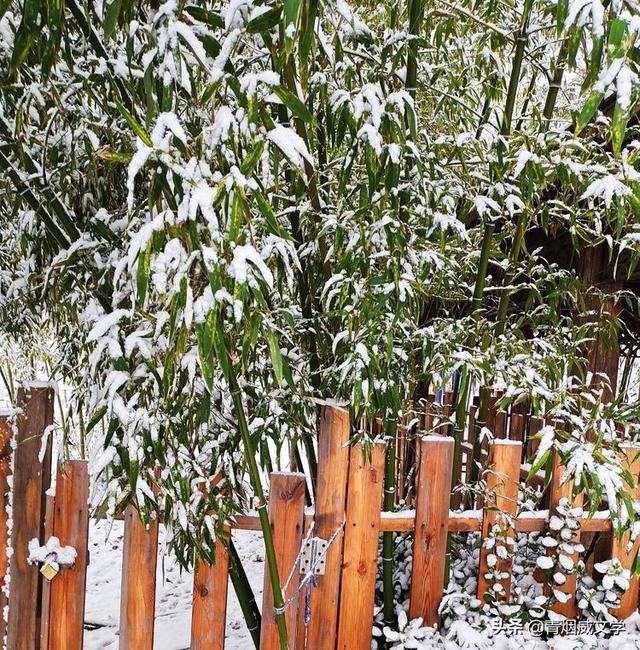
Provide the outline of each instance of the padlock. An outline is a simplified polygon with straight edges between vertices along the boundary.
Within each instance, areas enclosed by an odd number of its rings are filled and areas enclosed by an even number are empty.
[[[40,571],[43,576],[48,583],[58,574],[60,569],[59,565],[56,561],[51,559],[47,559],[41,567]]]

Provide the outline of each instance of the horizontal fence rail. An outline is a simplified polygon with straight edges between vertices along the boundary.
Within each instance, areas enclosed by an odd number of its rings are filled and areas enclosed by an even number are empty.
[[[285,614],[291,649],[364,650],[370,647],[381,533],[394,532],[414,535],[409,604],[410,617],[421,617],[426,625],[437,625],[447,568],[447,550],[451,533],[477,533],[481,541],[498,531],[508,539],[516,533],[546,532],[563,498],[580,507],[581,495],[573,499],[573,483],[563,480],[564,468],[558,455],[552,455],[547,485],[542,474],[533,477],[533,485],[545,486],[543,510],[517,513],[518,491],[531,468],[525,463],[546,421],[530,416],[523,407],[505,414],[494,410],[488,423],[497,434],[493,442],[478,445],[474,437],[475,406],[470,409],[457,478],[464,484],[476,451],[483,465],[486,488],[480,498],[450,492],[455,446],[448,417],[452,397],[445,393],[442,404],[431,404],[423,421],[429,435],[417,435],[400,426],[396,469],[401,487],[397,512],[383,512],[385,445],[349,445],[351,430],[347,408],[322,407],[318,435],[318,476],[315,505],[305,509],[305,477],[301,474],[276,472],[270,475],[269,516],[282,585],[285,589]],[[0,508],[0,545],[12,545],[11,561],[0,559],[9,605],[7,632],[8,648],[51,650],[82,648],[89,519],[88,503],[89,481],[86,461],[69,461],[58,468],[55,495],[47,497],[51,474],[50,441],[42,448],[41,435],[53,421],[53,395],[50,389],[20,389],[16,413],[0,415],[0,494],[15,515],[10,540],[5,506]],[[125,511],[120,618],[120,647],[135,650],[152,650],[154,638],[158,522],[145,526],[131,506]],[[230,558],[225,544],[218,544],[213,565],[201,563],[195,568],[192,605],[191,646],[195,650],[223,650]],[[51,534],[78,551],[76,563],[45,584],[36,565],[27,563],[27,542],[36,537],[44,543]],[[625,569],[631,569],[640,544],[640,539],[631,544],[630,532],[615,537],[608,510],[580,519],[574,542],[601,532],[610,541],[603,557],[617,557]],[[492,574],[488,551],[481,545],[476,597],[508,602],[511,588],[511,559],[503,557]],[[268,569],[264,577],[260,650],[280,648]],[[304,547],[316,540],[324,543],[323,568],[305,602],[307,576],[301,569]],[[640,501],[640,457],[638,447],[629,445],[622,448],[622,464],[637,481],[630,498]],[[552,606],[556,612],[571,618],[578,616],[575,575],[557,588],[571,597]],[[610,612],[618,618],[627,618],[638,606],[638,579],[635,574],[617,609]],[[249,512],[228,523],[230,529],[261,531],[258,516]],[[465,500],[474,507],[463,511]]]

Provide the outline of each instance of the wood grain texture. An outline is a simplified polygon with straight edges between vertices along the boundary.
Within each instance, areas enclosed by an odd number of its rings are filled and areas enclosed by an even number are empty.
[[[56,482],[56,492],[54,505],[53,534],[58,537],[62,546],[73,546],[77,552],[77,557],[73,568],[63,568],[50,584],[49,635],[48,650],[83,650],[84,615],[87,562],[89,511],[88,507],[89,487],[88,461],[72,460],[59,467]]]
[[[320,416],[318,442],[318,467],[315,512],[314,536],[329,540],[334,533],[344,523],[346,507],[347,476],[349,463],[348,443],[350,434],[349,411],[345,409],[334,407],[326,407],[321,410]],[[326,553],[325,575],[317,576],[317,588],[311,589],[311,616],[307,631],[307,647],[319,650],[333,650],[337,631],[338,609],[344,533],[340,531]]]
[[[424,625],[430,626],[439,623],[438,608],[442,597],[445,573],[449,514],[449,490],[445,488],[449,483],[453,465],[454,443],[453,438],[443,437],[439,439],[430,438],[422,439],[419,444],[421,448],[418,491],[416,497],[416,511],[410,596],[410,619],[423,617]]]
[[[611,535],[611,542],[610,557],[619,559],[623,567],[631,571],[629,588],[620,598],[620,607],[609,611],[614,615],[620,620],[625,620],[638,609],[639,589],[639,581],[637,573],[632,570],[634,560],[640,548],[640,536],[631,545],[631,531],[626,530],[618,540],[616,535]],[[640,447],[627,445],[622,447],[623,459],[622,465],[629,471],[634,481],[634,488],[628,488],[630,498],[632,502],[640,501]]]
[[[273,536],[280,582],[283,587],[293,567],[301,548],[303,528],[305,491],[305,475],[300,473],[275,473],[270,474],[269,513],[270,524]],[[265,565],[261,631],[260,650],[280,650],[279,636],[274,609],[273,593],[268,569]],[[298,599],[291,602],[285,613],[289,644],[289,648],[296,648]],[[291,597],[299,584],[300,576],[297,566],[285,595],[285,602]]]
[[[28,564],[28,542],[35,538],[43,542],[44,530],[44,514],[46,506],[46,490],[50,487],[51,473],[51,444],[49,440],[43,462],[39,460],[43,432],[53,421],[53,391],[49,388],[26,388],[20,387],[17,396],[17,406],[23,411],[17,418],[17,430],[12,483],[13,501],[13,523],[11,544],[13,552],[10,561],[9,616],[7,634],[7,646],[13,650],[32,650],[38,647],[40,638],[40,608],[42,588],[42,578],[37,564]]]
[[[215,549],[215,562],[211,565],[201,561],[194,576],[194,582],[192,606],[191,637],[191,650],[224,650],[226,618],[229,563],[229,553],[222,540],[218,540]]]
[[[515,517],[517,505],[517,496],[520,474],[520,461],[522,444],[516,441],[495,440],[489,450],[489,470],[486,477],[487,489],[481,532],[481,540],[487,539],[494,525],[499,524],[501,531],[510,536],[514,535],[513,528],[505,527],[502,517],[503,513]],[[487,557],[495,553],[495,549],[486,549],[483,543],[480,552],[477,597],[485,603],[485,595],[490,592],[499,600],[509,601],[512,563],[511,558],[498,558],[495,568],[506,576],[496,582],[503,588],[499,591],[494,590],[486,577],[489,570]]]
[[[125,512],[120,613],[120,650],[153,650],[155,610],[158,531],[157,519],[153,522],[148,530],[140,518],[137,511],[133,506],[129,506]]]
[[[42,592],[41,609],[42,612],[40,628],[40,650],[47,650],[49,642],[49,633],[51,584],[44,579]],[[48,540],[53,533],[53,525],[55,502],[55,497],[49,493],[46,500],[44,535],[43,539]]]
[[[371,461],[363,457],[363,448],[359,444],[352,447],[350,453],[343,563],[338,628],[338,650],[369,650],[371,642],[371,632],[372,626],[382,499],[382,490],[384,479],[384,446],[380,444],[371,445]]]
[[[575,507],[581,507],[583,502],[582,493],[574,499],[572,494],[573,490],[573,481],[571,477],[563,482],[563,474],[565,469],[558,454],[554,452],[552,459],[552,471],[549,492],[549,511],[551,516],[556,514],[559,503],[564,498],[568,499],[569,504]],[[578,617],[579,611],[577,606],[576,591],[577,579],[575,575],[567,575],[564,585],[554,585],[555,589],[572,596],[566,603],[555,602],[552,606],[552,610],[571,619]],[[581,540],[579,531],[571,540],[575,544]],[[545,584],[545,593],[550,594],[550,586]],[[578,553],[574,553],[571,557],[576,562],[578,558]]]
[[[7,549],[9,539],[7,505],[9,501],[9,477],[11,470],[11,456],[12,452],[10,443],[12,436],[12,424],[8,417],[0,416],[0,549]],[[9,559],[6,552],[0,552],[0,579],[5,587],[5,579],[8,575],[9,567]],[[5,588],[0,591],[0,612],[3,612],[8,603]],[[4,639],[6,632],[5,616],[0,616],[0,639]]]

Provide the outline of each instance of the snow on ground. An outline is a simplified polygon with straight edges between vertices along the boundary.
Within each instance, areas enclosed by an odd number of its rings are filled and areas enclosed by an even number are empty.
[[[117,520],[112,526],[105,521],[92,520],[89,533],[90,563],[88,568],[85,619],[85,650],[116,650],[118,646],[118,631],[123,531],[123,522]],[[193,576],[183,572],[171,556],[167,555],[158,561],[157,578],[155,636],[154,650],[185,650],[189,649]],[[234,531],[233,538],[258,602],[261,603],[264,563],[263,543],[259,533],[248,531]],[[226,640],[226,650],[245,650],[253,646],[233,589],[229,583]],[[162,529],[159,540],[162,546]]]

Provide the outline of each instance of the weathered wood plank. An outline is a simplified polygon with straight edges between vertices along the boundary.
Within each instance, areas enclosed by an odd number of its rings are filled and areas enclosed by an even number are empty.
[[[639,585],[638,574],[632,570],[635,557],[640,549],[640,536],[631,544],[631,530],[626,530],[619,539],[616,535],[611,535],[611,542],[610,557],[619,559],[623,567],[631,571],[629,588],[620,598],[620,608],[609,610],[620,620],[625,620],[638,609],[639,591]],[[628,488],[630,498],[632,502],[640,501],[640,447],[625,444],[622,448],[623,458],[623,467],[629,471],[634,481],[634,488]]]
[[[156,577],[158,534],[158,523],[156,519],[147,529],[133,506],[129,506],[125,512],[125,516],[120,613],[120,647],[129,650],[153,650],[156,589]]]
[[[78,554],[73,568],[63,568],[50,584],[50,611],[42,613],[49,618],[48,650],[82,650],[83,642],[87,560],[89,513],[88,508],[89,486],[88,461],[72,460],[59,467],[56,480],[56,492],[54,504],[53,535],[59,538],[61,546],[73,546]]]
[[[225,634],[229,564],[229,555],[224,541],[219,539],[216,544],[215,553],[215,562],[211,564],[201,562],[198,567],[194,576],[194,582],[192,606],[191,639],[191,650],[224,650]]]
[[[318,440],[318,465],[315,513],[314,535],[328,541],[344,523],[346,507],[347,476],[349,463],[349,451],[347,446],[350,434],[349,413],[347,409],[335,407],[326,407],[321,410]],[[319,650],[334,650],[337,630],[339,593],[344,532],[340,530],[326,553],[325,574],[317,577],[317,588],[311,589],[311,615],[307,632],[307,647]]]
[[[515,517],[520,473],[520,461],[522,444],[516,441],[496,440],[491,446],[489,452],[489,470],[486,478],[487,488],[487,495],[482,523],[481,539],[485,540],[493,528],[498,524],[500,532],[510,537],[514,536],[513,528],[503,515]],[[495,549],[487,549],[483,544],[480,551],[477,597],[484,602],[486,594],[490,592],[497,600],[509,600],[512,562],[510,558],[498,558],[495,568],[506,576],[491,584],[487,577],[489,570],[488,557],[495,554]]]
[[[343,563],[338,629],[338,650],[369,650],[371,639],[380,524],[382,492],[384,472],[384,446],[380,444],[372,445],[370,462],[364,455],[360,444],[352,446],[350,453]]]
[[[298,473],[281,473],[275,472],[270,475],[269,516],[281,585],[284,586],[301,548],[303,527],[305,490],[305,475]],[[273,593],[268,568],[265,568],[263,598],[260,650],[279,650],[280,644],[273,600]],[[294,599],[286,609],[285,616],[290,648],[296,648],[298,599]],[[299,573],[297,567],[285,595],[285,602],[292,596],[299,584]]]
[[[427,437],[420,440],[421,452],[421,462],[419,470],[419,486],[416,498],[416,511],[410,598],[410,619],[422,617],[426,626],[438,624],[438,608],[443,593],[446,559],[449,513],[449,492],[448,487],[453,465],[454,439],[449,437]]]
[[[554,452],[552,462],[552,472],[549,493],[549,510],[551,515],[555,514],[562,499],[566,498],[572,507],[581,507],[583,502],[582,493],[573,499],[573,481],[571,477],[563,482],[564,467],[561,462],[559,454]],[[577,575],[567,575],[565,583],[561,585],[554,585],[555,589],[571,596],[567,603],[556,602],[552,607],[553,611],[574,620],[579,614],[576,597]],[[570,541],[577,544],[580,540],[580,532]],[[578,553],[574,553],[571,557],[575,563],[578,558]],[[550,593],[550,585],[545,585],[545,593]]]
[[[10,562],[9,616],[7,634],[7,645],[14,650],[32,650],[38,646],[40,635],[40,607],[42,588],[42,582],[38,564],[28,565],[28,542],[35,538],[42,542],[44,534],[44,515],[46,507],[46,490],[50,487],[51,473],[51,445],[49,440],[43,462],[39,459],[43,431],[53,423],[53,390],[49,388],[24,386],[19,388],[17,396],[17,405],[21,412],[17,417],[17,427],[12,484],[12,502],[18,506],[13,508],[13,523],[11,545],[13,550]]]

